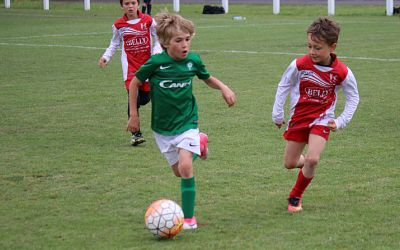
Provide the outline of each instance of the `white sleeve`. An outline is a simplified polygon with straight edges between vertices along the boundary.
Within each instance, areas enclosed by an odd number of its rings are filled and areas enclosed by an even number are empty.
[[[106,59],[107,62],[110,61],[110,60],[115,53],[118,48],[119,48],[121,43],[121,39],[118,31],[114,25],[112,27],[113,35],[109,46],[106,50],[102,57]]]
[[[159,42],[159,40],[156,31],[156,22],[153,17],[153,21],[152,24],[150,28],[150,32],[153,39],[153,45],[151,55],[152,53],[152,55],[161,53],[163,50]]]
[[[282,124],[284,121],[284,106],[288,95],[297,78],[298,72],[298,70],[296,66],[296,60],[293,60],[284,73],[278,85],[277,91],[276,94],[274,106],[273,105],[272,118],[273,122],[277,124]]]
[[[343,92],[346,99],[345,106],[343,111],[339,117],[334,120],[338,129],[344,128],[350,121],[352,118],[357,108],[359,101],[359,96],[356,79],[355,78],[351,70],[348,67],[348,73],[346,78],[341,85],[342,85]]]

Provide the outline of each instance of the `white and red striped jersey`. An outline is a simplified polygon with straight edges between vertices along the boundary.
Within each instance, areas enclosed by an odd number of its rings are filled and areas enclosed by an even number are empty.
[[[327,125],[329,120],[333,119],[338,129],[343,128],[349,123],[356,110],[359,101],[359,97],[356,80],[351,70],[332,53],[333,64],[328,67],[314,64],[309,54],[293,60],[284,73],[278,86],[272,114],[273,123],[282,124],[284,120],[284,105],[287,97],[290,91],[290,116],[288,121],[287,128],[294,129],[299,129],[313,126],[314,125]],[[342,89],[346,100],[343,112],[336,119],[334,114],[337,101],[337,97],[339,89]]]
[[[162,49],[157,38],[155,26],[156,24],[154,20],[150,15],[143,14],[138,10],[138,19],[128,20],[126,15],[116,21],[112,26],[113,34],[110,44],[103,55],[107,62],[112,58],[118,48],[122,45],[121,60],[123,77],[124,81],[130,80],[134,77],[134,73],[149,59],[152,54],[156,54],[162,52]],[[129,85],[126,83],[126,89],[129,89]]]

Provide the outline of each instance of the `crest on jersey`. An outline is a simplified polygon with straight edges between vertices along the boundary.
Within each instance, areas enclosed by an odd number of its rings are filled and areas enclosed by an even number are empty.
[[[330,75],[330,83],[332,84],[336,84],[337,80],[337,75],[331,74]]]
[[[188,62],[187,64],[187,68],[190,70],[192,70],[193,64],[192,62]]]

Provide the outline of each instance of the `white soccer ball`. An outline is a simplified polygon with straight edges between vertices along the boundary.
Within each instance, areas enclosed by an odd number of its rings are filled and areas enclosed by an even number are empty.
[[[178,234],[182,230],[183,226],[184,216],[183,212],[181,208],[178,204],[171,200],[165,199],[161,199],[153,202],[147,209],[145,215],[145,223],[148,230],[154,235],[159,238],[172,238]]]

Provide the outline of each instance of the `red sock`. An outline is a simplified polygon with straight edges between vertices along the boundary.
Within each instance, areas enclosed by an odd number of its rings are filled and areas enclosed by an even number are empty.
[[[307,178],[303,175],[302,170],[303,169],[300,169],[297,180],[291,192],[290,193],[289,198],[295,198],[293,197],[301,198],[303,193],[312,180],[314,178]]]

